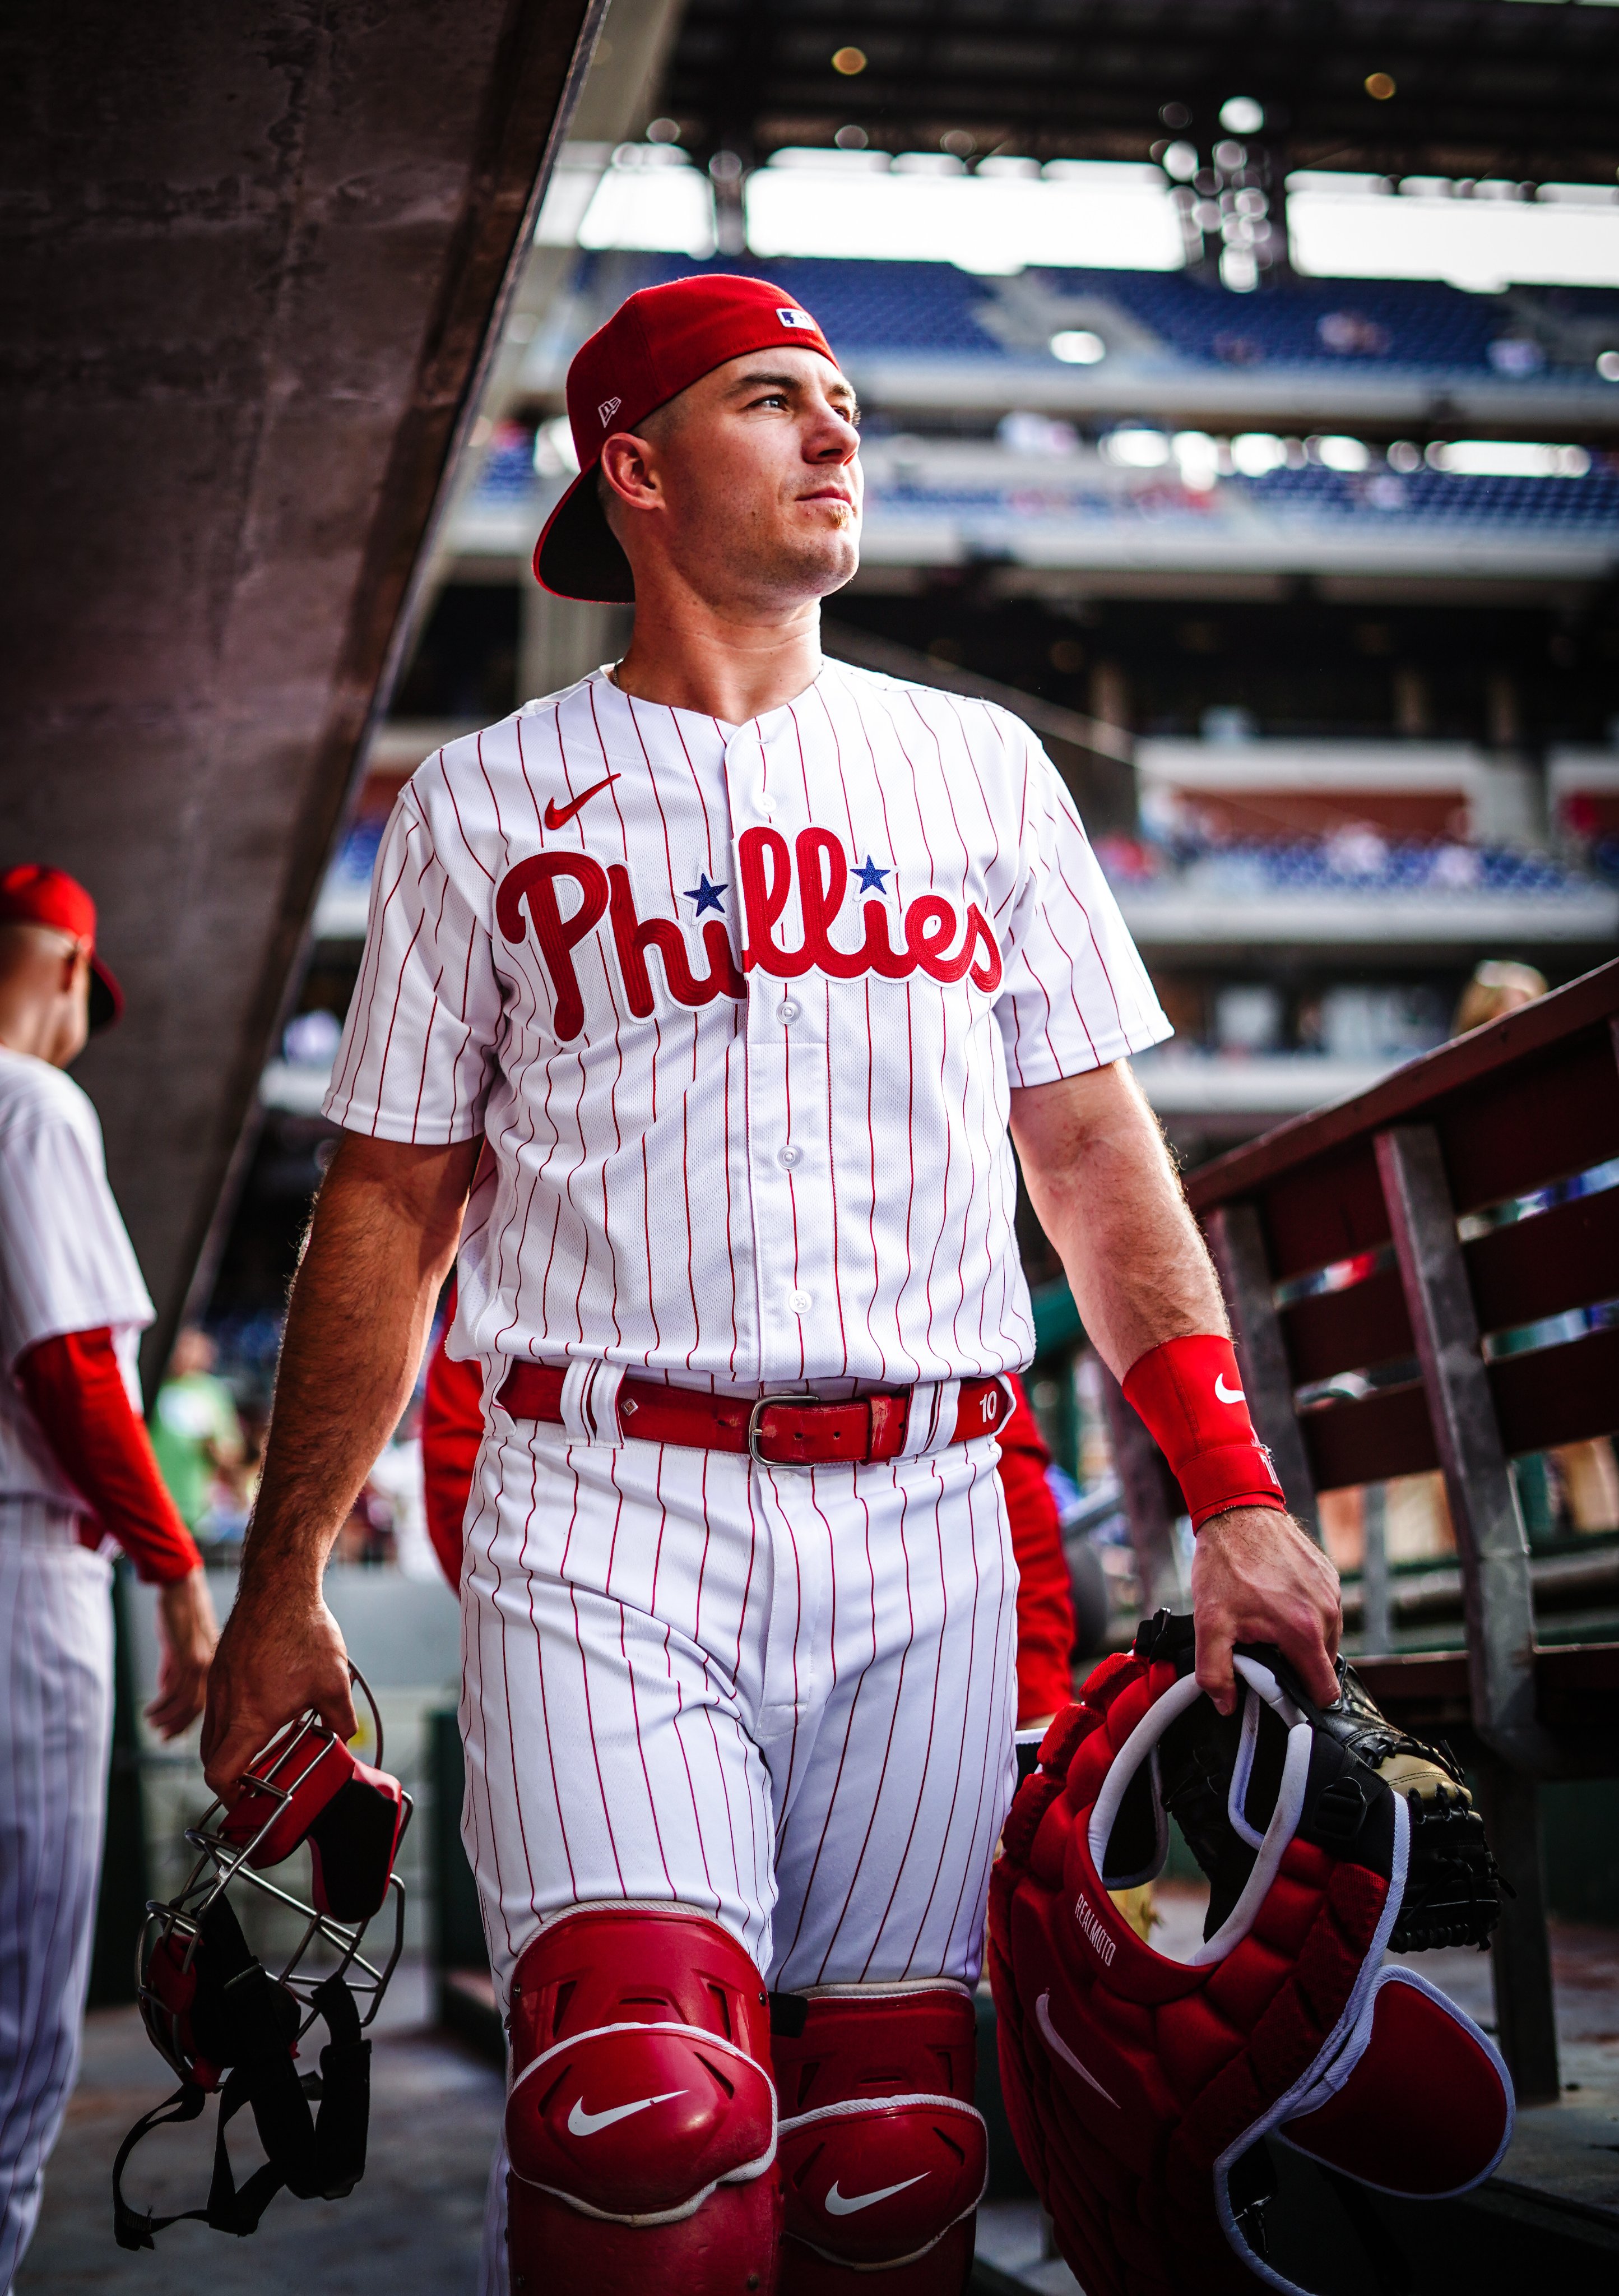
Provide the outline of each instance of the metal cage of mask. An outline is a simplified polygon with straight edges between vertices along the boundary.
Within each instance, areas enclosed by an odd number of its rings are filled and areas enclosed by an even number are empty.
[[[349,1673],[370,1711],[377,1762],[363,1764],[311,1710],[286,1726],[248,1767],[235,1802],[214,1801],[184,1837],[197,1858],[173,1899],[150,1901],[136,1947],[137,1997],[148,2036],[181,2079],[179,2092],[138,2122],[121,2146],[114,2169],[115,2234],[123,2247],[151,2247],[154,2233],[179,2218],[140,2215],[123,2202],[120,2177],[132,2149],[152,2127],[198,2118],[210,2092],[222,2092],[214,2180],[206,2208],[180,2213],[240,2234],[249,2233],[282,2184],[302,2197],[346,2194],[363,2172],[369,2093],[367,2029],[375,2019],[404,1947],[405,1886],[393,1868],[413,1800],[381,1767],[384,1730],[374,1693],[352,1664]],[[267,1965],[250,1950],[227,1893],[239,1883],[301,1922],[296,1939]],[[250,2104],[268,2160],[237,2192],[225,2146],[225,2125],[243,2103]],[[308,1842],[314,1874],[308,1900],[266,1874]],[[331,2032],[318,2074],[298,2074],[293,2061],[317,2017]],[[386,1919],[383,1950],[365,1951],[366,1932],[380,1915]]]

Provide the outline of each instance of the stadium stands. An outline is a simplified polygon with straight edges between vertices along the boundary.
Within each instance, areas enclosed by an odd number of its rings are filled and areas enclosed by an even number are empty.
[[[1241,294],[1183,273],[1051,268],[1026,274],[1054,297],[1112,304],[1155,340],[1159,358],[1214,367],[1304,366],[1328,370],[1590,381],[1590,364],[1559,361],[1555,325],[1542,346],[1534,324],[1539,298],[1477,295],[1438,283],[1292,279],[1256,294]],[[773,277],[814,309],[833,340],[849,350],[994,360],[1049,355],[1012,351],[984,317],[1001,295],[1001,283],[935,262],[784,258],[764,264],[748,258],[646,257],[638,266],[637,284],[709,269],[743,270]],[[1586,289],[1558,291],[1546,315],[1611,319],[1619,346],[1619,292]],[[578,283],[586,295],[601,272],[601,258],[585,258]]]

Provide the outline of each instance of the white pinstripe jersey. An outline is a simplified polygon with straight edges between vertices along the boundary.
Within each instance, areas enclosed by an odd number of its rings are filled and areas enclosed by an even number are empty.
[[[41,1341],[71,1332],[109,1327],[135,1410],[142,1409],[135,1365],[140,1332],[151,1322],[154,1311],[106,1176],[102,1130],[94,1105],[76,1082],[45,1062],[0,1046],[0,1500],[43,1499],[83,1513],[86,1502],[62,1474],[50,1445],[12,1375],[18,1361]]]
[[[377,862],[363,966],[325,1111],[345,1128],[397,1141],[441,1144],[487,1134],[494,1159],[463,1233],[455,1353],[594,1359],[721,1387],[932,1381],[1015,1368],[1032,1354],[1033,1325],[1014,1240],[1015,1175],[1007,1134],[1009,1086],[1045,1083],[1144,1048],[1170,1032],[1061,781],[1026,727],[1000,709],[830,662],[796,701],[741,726],[626,696],[604,670],[437,753],[403,791]]]

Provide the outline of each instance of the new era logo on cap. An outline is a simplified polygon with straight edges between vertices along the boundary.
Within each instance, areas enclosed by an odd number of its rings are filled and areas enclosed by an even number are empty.
[[[622,404],[622,398],[615,397],[601,403],[597,409],[601,424],[604,429]]]
[[[815,331],[815,322],[807,313],[797,308],[784,307],[778,308],[776,315],[782,324],[789,328]]]

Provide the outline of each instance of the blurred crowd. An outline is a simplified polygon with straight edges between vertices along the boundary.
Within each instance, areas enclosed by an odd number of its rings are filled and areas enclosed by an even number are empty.
[[[269,1414],[268,1398],[252,1366],[233,1378],[221,1375],[218,1342],[200,1326],[188,1325],[179,1334],[151,1415],[151,1438],[161,1472],[180,1513],[210,1562],[234,1562],[245,1533],[258,1488]],[[403,1422],[373,1466],[339,1535],[334,1559],[351,1565],[397,1566],[409,1578],[437,1578],[438,1568],[427,1531],[419,1424],[420,1399],[413,1397]]]

